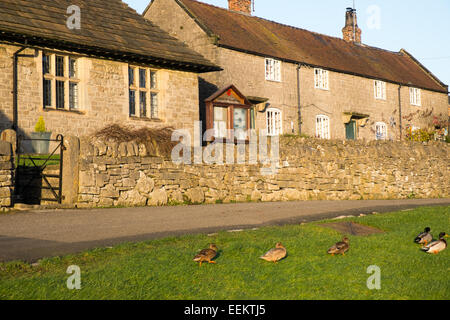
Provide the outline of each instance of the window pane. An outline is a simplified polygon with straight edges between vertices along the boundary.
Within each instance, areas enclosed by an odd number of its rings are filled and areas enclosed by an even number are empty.
[[[242,108],[234,108],[234,129],[247,129],[247,110]]]
[[[44,106],[44,107],[51,106],[52,101],[51,84],[51,80],[48,80],[44,79],[43,86],[43,94],[44,102],[43,100]]]
[[[146,70],[144,69],[139,69],[139,82],[140,88],[146,88]]]
[[[70,109],[78,109],[79,106],[78,101],[78,84],[76,83],[71,83],[73,82],[69,83],[69,105]]]
[[[55,62],[56,66],[55,71],[56,69],[56,76],[61,77],[65,76],[64,75],[64,57],[62,56],[56,56]]]
[[[43,74],[49,74],[50,72],[50,56],[45,54],[44,52],[43,57]]]
[[[69,77],[72,78],[76,78],[77,76],[77,60],[72,58],[69,58]]]
[[[227,108],[219,107],[214,107],[214,136],[217,138],[226,138],[227,134],[228,113],[228,112]]]
[[[130,114],[131,116],[135,116],[136,97],[135,92],[134,90],[130,90],[129,93],[129,106]]]
[[[147,103],[147,97],[146,92],[140,92],[140,117],[147,117],[146,107]]]
[[[64,96],[64,81],[56,81],[56,108],[64,108],[65,103]]]
[[[156,93],[151,93],[151,118],[158,118],[158,94]]]
[[[129,68],[129,85],[131,86],[135,84],[134,78],[135,80],[134,72],[134,68],[130,67]]]
[[[239,140],[244,140],[248,137],[246,135],[247,127],[247,109],[239,108],[234,108],[234,123],[235,137]]]
[[[156,89],[157,87],[157,72],[153,71],[151,71],[150,74],[150,84],[152,89]]]
[[[254,129],[256,128],[255,125],[256,120],[255,117],[255,108],[252,108],[250,114],[251,118],[250,125],[250,129]]]

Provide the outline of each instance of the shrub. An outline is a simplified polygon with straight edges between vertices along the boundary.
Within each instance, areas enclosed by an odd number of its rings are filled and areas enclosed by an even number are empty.
[[[35,131],[38,132],[46,132],[45,122],[42,116],[40,116],[35,126]]]

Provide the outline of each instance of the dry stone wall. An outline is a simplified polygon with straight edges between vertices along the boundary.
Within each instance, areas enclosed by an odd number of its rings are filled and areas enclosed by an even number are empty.
[[[143,206],[153,206],[184,203],[221,203],[249,201],[341,200],[378,199],[433,198],[450,196],[450,149],[448,144],[442,143],[422,144],[418,143],[345,141],[329,141],[285,137],[281,139],[280,158],[276,174],[268,175],[262,173],[263,165],[236,164],[232,165],[193,165],[175,164],[169,159],[161,157],[157,153],[147,151],[144,145],[139,145],[133,142],[118,143],[81,139],[78,207]]]

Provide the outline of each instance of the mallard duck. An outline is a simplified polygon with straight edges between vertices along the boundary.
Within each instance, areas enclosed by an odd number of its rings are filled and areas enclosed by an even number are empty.
[[[216,262],[211,260],[214,259],[216,257],[218,250],[217,246],[214,244],[210,244],[209,247],[209,249],[204,249],[199,252],[194,258],[193,261],[198,262],[199,262],[199,265],[201,268],[202,262],[207,262],[213,264],[217,263]]]
[[[424,232],[420,233],[415,239],[414,241],[419,244],[425,244],[425,246],[429,243],[431,243],[433,239],[433,238],[430,232],[431,232],[431,228],[427,227],[428,228],[425,228]]]
[[[340,254],[345,255],[345,251],[346,253],[349,249],[349,239],[346,237],[344,237],[341,242],[339,242],[334,245],[330,248],[328,249],[327,253],[332,255],[333,256],[336,254]]]
[[[449,237],[445,232],[441,232],[439,236],[439,240],[432,242],[426,246],[420,249],[428,253],[433,254],[437,254],[447,248],[447,243],[445,239],[443,238]]]
[[[281,242],[277,242],[276,247],[272,249],[267,252],[262,256],[260,258],[267,261],[276,263],[278,261],[286,257],[287,253],[286,249]]]

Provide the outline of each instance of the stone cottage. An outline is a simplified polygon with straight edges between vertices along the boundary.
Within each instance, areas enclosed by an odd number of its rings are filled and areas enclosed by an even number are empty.
[[[138,127],[147,126],[159,126],[192,129],[194,121],[199,119],[198,74],[220,70],[218,66],[212,63],[144,18],[120,0],[75,0],[71,1],[61,0],[48,1],[42,0],[1,0],[0,5],[0,130],[14,128],[24,135],[33,130],[39,117],[43,116],[48,131],[58,134],[81,136],[92,133],[108,124],[117,123]]]
[[[253,122],[257,129],[267,129],[269,135],[300,133],[327,139],[386,139],[399,140],[410,130],[426,125],[425,115],[446,116],[448,87],[405,50],[394,52],[372,47],[361,42],[362,31],[358,26],[355,9],[347,8],[342,39],[300,29],[252,16],[251,0],[229,0],[229,8],[225,9],[193,0],[152,0],[143,14],[148,19],[201,54],[214,63],[222,67],[223,71],[201,75],[199,81],[202,118],[206,119],[204,100],[219,90],[233,83],[254,105],[254,110],[250,115],[255,118],[247,122],[251,128]],[[233,121],[220,118],[213,122],[216,127]],[[214,113],[221,117],[226,114],[218,106]]]

